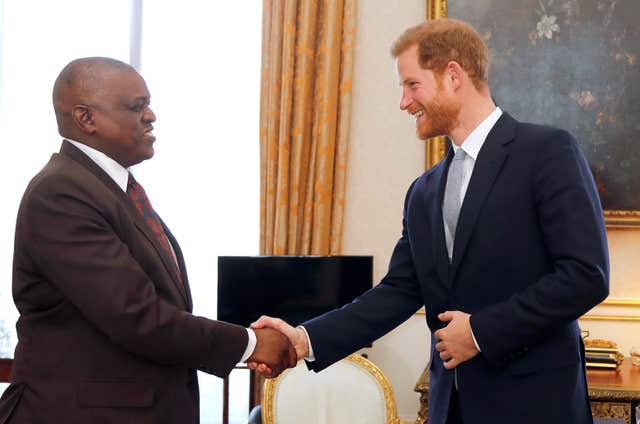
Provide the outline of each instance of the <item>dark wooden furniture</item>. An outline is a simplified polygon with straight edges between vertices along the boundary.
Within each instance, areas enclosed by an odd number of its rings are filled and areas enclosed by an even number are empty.
[[[625,358],[623,364],[616,370],[608,370],[588,369],[587,374],[590,399],[594,417],[601,418],[623,418],[627,424],[636,424],[640,418],[640,366],[632,366],[630,358]]]
[[[13,359],[4,358],[0,358],[0,382],[8,382],[10,381],[11,369],[13,361]]]
[[[249,370],[249,400],[248,415],[255,406],[260,404],[261,392],[263,377],[251,370],[244,364],[238,363],[234,369]],[[223,399],[222,420],[222,424],[229,424],[229,387],[230,383],[229,380],[230,376],[228,376],[223,379]]]
[[[589,396],[594,417],[598,418],[623,419],[626,424],[636,424],[640,418],[640,366],[632,366],[630,358],[626,358],[621,366],[616,370],[587,369],[587,375]],[[428,401],[429,379],[428,370],[425,369],[416,383],[414,390],[420,394],[420,409],[415,424],[425,424],[428,416]]]

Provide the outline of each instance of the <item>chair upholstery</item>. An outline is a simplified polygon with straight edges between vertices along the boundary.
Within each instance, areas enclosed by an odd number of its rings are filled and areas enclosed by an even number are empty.
[[[262,402],[263,424],[328,424],[342,423],[359,424],[399,424],[392,387],[387,378],[377,366],[362,356],[353,354],[318,373],[310,372],[302,360],[296,367],[285,371],[278,378],[265,381]]]

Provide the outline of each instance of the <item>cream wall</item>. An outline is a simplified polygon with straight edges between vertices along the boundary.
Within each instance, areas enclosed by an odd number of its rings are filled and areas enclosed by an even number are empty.
[[[426,15],[426,0],[366,0],[358,2],[355,51],[353,96],[343,242],[343,254],[374,255],[374,278],[376,282],[383,277],[393,248],[400,235],[404,196],[409,184],[424,171],[424,144],[417,139],[412,118],[399,110],[400,91],[389,51],[391,44],[403,30],[422,21]],[[374,344],[368,355],[390,379],[395,392],[400,418],[407,421],[415,419],[419,406],[418,395],[413,392],[413,386],[427,363],[428,343],[424,316],[414,316],[404,324]]]
[[[424,169],[424,145],[415,137],[413,121],[398,108],[400,92],[389,52],[390,45],[403,30],[423,20],[426,15],[426,0],[365,0],[358,3],[352,112],[343,243],[343,254],[374,255],[374,282],[383,277],[393,248],[401,232],[401,216],[405,192],[409,185]],[[400,418],[406,421],[414,420],[419,407],[418,396],[413,390],[414,384],[427,363],[429,342],[423,316],[415,316],[375,344],[368,354],[390,379],[395,392]],[[625,231],[615,230],[609,233],[612,271],[611,298],[640,298],[640,230]],[[592,337],[616,340],[622,351],[627,355],[632,344],[640,345],[640,321],[624,321],[580,320],[581,327],[590,331]],[[590,314],[640,316],[639,307],[598,307]]]
[[[636,229],[609,229],[608,236],[611,266],[610,295],[608,299],[636,300],[636,306],[598,306],[586,315],[597,315],[605,319],[591,320],[584,319],[580,320],[581,329],[589,331],[589,337],[616,341],[620,351],[628,357],[631,346],[640,346],[640,228]]]

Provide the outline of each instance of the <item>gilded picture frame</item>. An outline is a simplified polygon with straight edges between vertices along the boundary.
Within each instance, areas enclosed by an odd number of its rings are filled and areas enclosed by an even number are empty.
[[[490,82],[496,103],[518,119],[560,127],[570,131],[578,139],[588,159],[598,186],[608,228],[640,228],[640,149],[638,145],[640,131],[640,49],[640,30],[635,29],[635,20],[640,14],[640,3],[609,0],[518,0],[516,4],[511,0],[427,0],[427,19],[449,16],[464,20],[472,24],[486,40],[492,56]],[[445,157],[446,137],[436,137],[426,143],[425,167],[429,168]]]

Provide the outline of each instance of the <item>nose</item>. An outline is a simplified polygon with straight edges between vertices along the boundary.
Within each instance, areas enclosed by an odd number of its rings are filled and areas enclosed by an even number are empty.
[[[412,97],[409,94],[407,89],[403,88],[402,96],[400,101],[400,105],[399,105],[401,110],[407,110],[412,103],[413,101]]]
[[[143,120],[146,122],[155,122],[156,118],[156,116],[155,114],[150,107],[147,106],[147,107],[144,114],[143,115]]]

